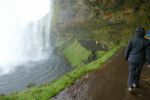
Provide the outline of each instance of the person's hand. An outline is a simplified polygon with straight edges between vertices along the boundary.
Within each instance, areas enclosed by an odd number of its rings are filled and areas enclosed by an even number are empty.
[[[150,68],[150,65],[148,65],[148,68]]]

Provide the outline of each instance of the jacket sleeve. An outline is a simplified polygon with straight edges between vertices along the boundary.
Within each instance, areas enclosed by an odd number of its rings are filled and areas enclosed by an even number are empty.
[[[127,62],[131,49],[131,42],[130,40],[126,48],[125,53],[125,59]]]
[[[150,41],[146,49],[146,60],[147,64],[149,64],[150,66]]]

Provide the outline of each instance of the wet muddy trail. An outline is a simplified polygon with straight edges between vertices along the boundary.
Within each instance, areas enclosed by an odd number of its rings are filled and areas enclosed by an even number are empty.
[[[52,100],[150,100],[150,69],[148,69],[145,65],[142,72],[142,77],[140,82],[141,86],[140,88],[136,89],[135,94],[132,94],[128,93],[127,88],[127,83],[128,69],[128,65],[126,61],[125,63],[124,56],[124,49],[121,49],[118,53],[105,64],[104,63],[103,68],[86,75],[81,79],[77,81],[76,82],[74,85],[66,89],[56,96],[57,97],[52,98]]]

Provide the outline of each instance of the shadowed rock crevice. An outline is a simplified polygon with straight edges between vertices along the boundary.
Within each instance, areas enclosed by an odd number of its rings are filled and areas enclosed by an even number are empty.
[[[90,39],[80,39],[79,41],[82,46],[88,50],[92,51],[91,52],[91,53],[86,61],[82,61],[86,64],[89,63],[97,59],[98,58],[97,55],[97,51],[107,51],[108,49],[106,45],[101,43],[98,41]]]

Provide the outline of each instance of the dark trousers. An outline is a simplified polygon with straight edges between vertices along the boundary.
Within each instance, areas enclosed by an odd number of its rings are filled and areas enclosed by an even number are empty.
[[[139,82],[141,73],[143,66],[143,64],[139,64],[129,63],[129,70],[128,83],[128,87],[132,87],[134,83],[137,85],[139,85]]]

